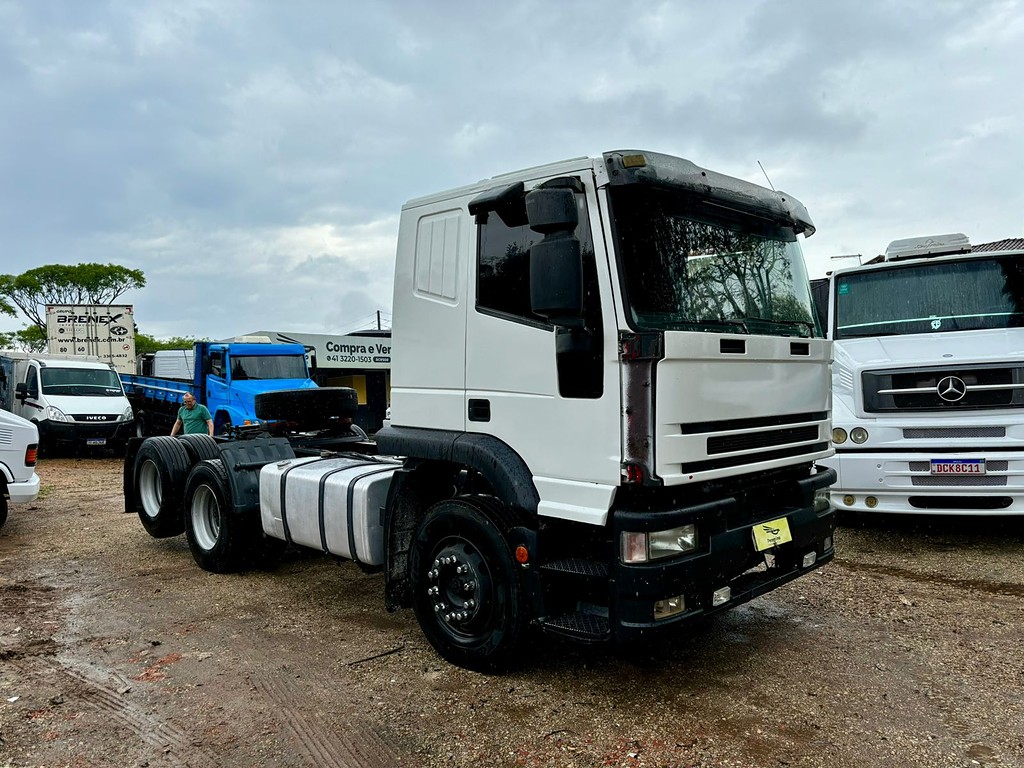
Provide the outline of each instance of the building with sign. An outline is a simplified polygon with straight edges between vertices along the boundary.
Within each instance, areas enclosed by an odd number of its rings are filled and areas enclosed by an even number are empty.
[[[349,386],[359,394],[359,407],[355,421],[367,431],[373,432],[380,428],[390,401],[391,330],[368,330],[344,335],[299,333],[260,330],[251,332],[246,336],[265,336],[275,343],[300,343],[306,348],[312,377],[320,386]]]

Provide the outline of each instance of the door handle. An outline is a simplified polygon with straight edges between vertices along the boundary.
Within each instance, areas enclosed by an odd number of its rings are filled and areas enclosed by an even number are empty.
[[[488,422],[490,419],[490,402],[486,399],[469,399],[468,404],[468,420],[476,422]]]

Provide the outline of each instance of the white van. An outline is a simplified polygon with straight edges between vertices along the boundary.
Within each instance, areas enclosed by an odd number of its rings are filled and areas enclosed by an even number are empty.
[[[40,448],[44,451],[59,444],[72,444],[80,446],[109,446],[120,452],[133,432],[133,414],[131,406],[124,393],[119,375],[109,362],[90,358],[14,353],[0,354],[0,406],[34,423],[38,427]]]
[[[36,427],[30,422],[9,412],[0,411],[0,528],[6,522],[8,511],[8,502],[21,503],[32,501],[37,497],[39,489],[39,478],[35,471],[38,443],[38,432]]]

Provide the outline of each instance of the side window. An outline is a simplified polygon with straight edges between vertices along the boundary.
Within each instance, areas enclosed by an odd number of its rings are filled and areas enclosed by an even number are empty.
[[[540,240],[541,235],[532,231],[528,226],[507,227],[497,215],[489,215],[485,224],[479,226],[478,257],[478,284],[477,307],[543,323],[543,319],[533,314],[530,309],[529,252],[532,245]]]
[[[477,273],[477,309],[496,312],[529,322],[547,325],[546,321],[531,312],[529,263],[530,248],[543,237],[526,225],[509,227],[496,215],[489,215],[478,226]],[[585,200],[583,194],[576,194],[580,222],[575,234],[580,241],[584,264],[584,284],[588,323],[593,310],[600,317],[594,249]]]
[[[210,353],[210,368],[211,374],[221,378],[225,378],[224,353],[221,351],[216,351]]]
[[[39,398],[39,387],[38,374],[35,368],[30,366],[26,373],[25,382],[27,387],[28,395],[34,398]]]

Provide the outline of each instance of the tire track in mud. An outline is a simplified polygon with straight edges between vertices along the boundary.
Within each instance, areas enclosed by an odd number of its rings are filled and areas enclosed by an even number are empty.
[[[926,573],[896,566],[858,561],[838,557],[833,561],[854,573],[861,572],[904,579],[910,582],[944,586],[967,591],[976,591],[996,596],[1024,597],[1024,584],[980,579],[969,579],[933,573]]]
[[[120,694],[115,690],[81,671],[75,669],[63,660],[57,659],[58,665],[37,656],[18,659],[18,665],[29,677],[63,676],[73,681],[73,690],[68,693],[69,703],[87,706],[100,714],[113,720],[129,730],[144,744],[152,748],[151,757],[179,768],[217,768],[221,761],[200,746],[196,745],[188,734],[159,716],[149,712],[142,706]]]
[[[323,722],[322,718],[297,707],[295,701],[309,702],[310,698],[292,678],[280,674],[272,676],[251,677],[250,682],[274,707],[283,720],[299,752],[312,765],[322,768],[390,768],[403,763],[403,756],[392,749],[364,718],[352,713],[343,713],[346,724],[343,730]]]

